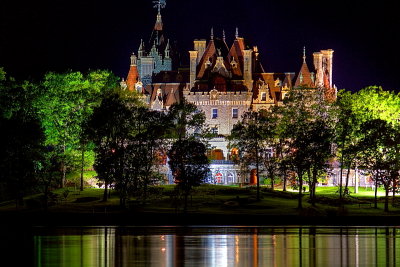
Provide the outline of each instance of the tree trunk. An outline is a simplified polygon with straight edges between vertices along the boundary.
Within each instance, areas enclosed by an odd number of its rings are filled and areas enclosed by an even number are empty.
[[[374,208],[376,209],[378,208],[377,203],[377,199],[378,183],[378,174],[376,174],[375,179],[375,185],[374,200]]]
[[[393,184],[392,189],[392,207],[395,203],[395,196],[397,184],[396,181],[396,176],[394,176],[392,180],[392,186]]]
[[[356,194],[358,193],[359,181],[358,172],[358,168],[356,164],[355,169],[355,182],[354,193]]]
[[[347,194],[348,196],[349,192],[348,186],[349,182],[349,178],[351,169],[351,164],[349,161],[349,165],[347,169],[346,180],[344,192],[345,192],[345,196]]]
[[[287,184],[287,179],[286,170],[284,170],[283,173],[283,191],[286,192],[287,191],[286,182]]]
[[[385,212],[389,212],[389,197],[390,185],[390,181],[386,182],[389,184],[385,184],[385,201],[384,210]]]
[[[311,170],[310,167],[307,171],[308,182],[309,186],[309,195],[310,193],[309,198],[312,203],[313,198],[312,200],[312,179]]]
[[[302,209],[302,193],[303,187],[302,189],[303,185],[303,179],[302,175],[303,175],[300,171],[299,176],[299,189],[298,204],[298,209]]]
[[[315,208],[316,202],[316,192],[317,176],[317,172],[318,171],[314,170],[312,176],[313,176],[312,179],[312,187],[310,191],[311,193],[312,191],[312,206],[314,206]]]
[[[105,180],[105,188],[103,196],[103,200],[105,203],[108,199],[108,191],[107,193],[108,189],[108,182],[109,181]]]
[[[81,166],[80,183],[80,191],[83,191],[84,187],[84,177],[83,179],[84,173],[84,163],[85,155],[86,145],[82,145],[81,150],[82,150],[81,153]]]
[[[271,179],[271,188],[273,192],[274,190],[274,177],[272,174]]]
[[[65,156],[66,146],[64,141],[63,150],[63,157],[61,165],[62,167],[62,173],[61,188],[63,188],[65,184],[66,178],[66,171]]]
[[[343,155],[341,160],[342,160],[340,167],[340,173],[339,188],[339,196],[340,204],[341,204],[343,200],[342,187],[343,170]]]

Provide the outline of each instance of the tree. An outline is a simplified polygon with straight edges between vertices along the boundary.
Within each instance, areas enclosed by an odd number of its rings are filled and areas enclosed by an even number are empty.
[[[36,97],[35,92],[31,90],[33,86],[27,82],[22,83],[14,80],[13,78],[7,77],[4,71],[0,68],[0,128],[2,131],[2,137],[0,141],[0,183],[5,184],[6,188],[1,199],[13,197],[16,202],[16,206],[22,203],[23,196],[27,193],[32,192],[35,185],[35,180],[37,176],[37,167],[41,157],[40,157],[42,146],[44,139],[43,131],[37,116],[36,110],[33,105],[34,98]]]
[[[178,189],[183,191],[184,195],[184,212],[187,212],[187,201],[193,187],[198,185],[202,182],[209,171],[208,167],[209,163],[206,155],[207,147],[206,136],[208,132],[205,126],[205,116],[203,112],[199,111],[195,105],[183,99],[180,103],[173,104],[169,109],[168,114],[168,118],[172,125],[168,130],[168,136],[170,140],[174,140],[167,154],[169,159],[168,162],[176,183]]]
[[[107,200],[107,189],[109,184],[113,182],[119,194],[121,207],[124,207],[130,194],[141,194],[145,200],[147,196],[147,191],[148,185],[155,183],[154,167],[160,163],[160,157],[166,149],[166,142],[165,133],[169,126],[166,113],[156,111],[151,111],[144,107],[138,98],[135,92],[128,94],[124,91],[120,91],[104,98],[100,106],[94,110],[93,116],[89,122],[88,129],[89,135],[96,145],[95,151],[96,153],[95,168],[101,178],[105,183],[106,188],[103,200]]]
[[[318,174],[324,171],[327,167],[326,163],[330,157],[331,143],[331,126],[328,117],[329,104],[324,99],[322,91],[315,89],[299,88],[291,91],[289,95],[284,101],[285,105],[276,109],[280,119],[279,128],[282,128],[281,133],[285,138],[284,153],[286,158],[285,161],[292,170],[297,174],[299,190],[298,208],[302,209],[302,198],[304,177],[308,174],[312,203],[314,203],[315,197],[315,190]]]
[[[271,165],[274,159],[271,157],[272,151],[271,145],[274,138],[275,118],[266,111],[255,112],[251,111],[243,113],[242,120],[235,124],[231,132],[232,147],[233,146],[239,149],[239,163],[247,167],[252,165],[256,167],[257,190],[257,201],[260,201],[260,176],[261,170],[264,164]],[[272,173],[272,166],[268,166],[271,168],[267,168],[272,176],[270,177],[273,179],[274,173]]]
[[[83,128],[92,112],[94,107],[99,105],[103,95],[113,89],[117,86],[117,79],[112,73],[105,71],[92,71],[85,75],[79,72],[57,73],[49,73],[45,75],[44,79],[39,88],[39,97],[36,102],[36,106],[38,110],[46,136],[46,145],[61,147],[59,148],[62,165],[62,172],[61,187],[65,182],[65,178],[67,170],[73,168],[77,169],[80,166],[74,166],[67,163],[72,161],[67,156],[74,155],[73,150],[81,150],[81,162],[80,160],[81,178],[83,180],[83,165],[85,153],[87,146],[87,138],[84,134]],[[83,189],[83,181],[81,180],[81,189]]]
[[[377,208],[377,188],[381,183],[385,189],[385,204],[384,208],[385,212],[389,211],[388,205],[389,201],[389,192],[394,189],[394,185],[398,182],[400,168],[399,167],[400,157],[399,159],[400,144],[399,131],[392,124],[380,119],[376,119],[365,122],[362,126],[362,130],[364,135],[360,143],[360,148],[362,152],[362,167],[370,170],[373,175],[375,182],[375,208]]]
[[[206,155],[207,149],[203,143],[196,140],[184,139],[175,141],[168,152],[169,162],[168,162],[178,188],[184,192],[184,212],[187,212],[188,197],[193,187],[201,185],[209,171],[209,162]]]
[[[99,177],[99,179],[104,181],[105,189],[103,197],[103,201],[107,201],[108,195],[108,186],[113,182],[117,181],[121,185],[125,184],[123,175],[124,173],[124,159],[130,128],[130,123],[132,115],[128,107],[117,93],[113,93],[103,99],[99,107],[95,108],[94,112],[88,123],[88,135],[95,144],[95,151],[96,155],[94,167]],[[121,204],[124,204],[125,194],[126,191],[124,185],[121,188]]]

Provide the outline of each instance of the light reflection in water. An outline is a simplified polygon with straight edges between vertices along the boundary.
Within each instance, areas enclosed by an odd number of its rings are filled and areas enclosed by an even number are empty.
[[[358,267],[373,266],[395,266],[400,263],[399,255],[396,245],[400,228],[317,228],[313,227],[307,228],[273,228],[253,227],[231,228],[130,228],[107,227],[103,228],[92,228],[38,229],[34,236],[35,258],[36,266],[137,266],[155,266],[159,267],[192,266],[222,267],[227,266],[289,266],[293,267],[338,266],[354,266]]]

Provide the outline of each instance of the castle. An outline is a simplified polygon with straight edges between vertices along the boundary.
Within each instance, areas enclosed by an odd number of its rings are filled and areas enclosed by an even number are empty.
[[[243,113],[250,110],[257,111],[263,109],[267,109],[272,105],[283,105],[282,101],[291,89],[299,87],[316,88],[324,89],[326,98],[336,99],[337,90],[332,81],[332,68],[333,50],[322,50],[313,54],[314,71],[310,71],[306,61],[305,48],[303,52],[303,61],[299,72],[273,73],[265,72],[259,58],[259,51],[257,47],[249,48],[244,38],[240,37],[237,27],[233,43],[228,47],[224,31],[221,38],[215,36],[212,28],[209,40],[194,40],[193,50],[189,51],[190,63],[189,68],[181,68],[174,63],[173,53],[170,44],[164,33],[161,12],[161,8],[165,7],[165,1],[155,1],[158,12],[152,34],[148,45],[141,41],[137,54],[132,54],[130,67],[126,80],[121,81],[121,86],[130,90],[135,90],[142,94],[150,108],[156,110],[167,110],[171,105],[184,99],[194,104],[206,114],[206,123],[210,128],[215,137],[209,141],[213,149],[210,154],[212,160],[210,168],[212,173],[207,182],[221,184],[244,183],[255,183],[255,176],[245,177],[240,177],[238,166],[233,164],[230,157],[238,151],[228,149],[228,143],[225,137],[229,135],[234,125],[240,120]],[[168,181],[173,182],[171,176]]]

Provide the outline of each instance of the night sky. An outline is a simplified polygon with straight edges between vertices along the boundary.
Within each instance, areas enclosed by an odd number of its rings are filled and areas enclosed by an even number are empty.
[[[302,48],[306,45],[309,67],[312,63],[312,52],[324,49],[335,49],[333,80],[338,88],[346,88],[354,91],[369,85],[381,85],[388,90],[400,90],[399,70],[400,27],[400,16],[394,5],[396,1],[366,1],[350,0],[345,2],[313,0],[308,1],[216,0],[189,1],[177,0],[167,0],[167,7],[162,11],[165,33],[172,40],[176,40],[183,56],[188,57],[188,50],[192,49],[193,39],[210,38],[210,28],[214,26],[214,35],[222,37],[222,29],[226,30],[227,42],[230,47],[234,37],[236,25],[239,29],[239,35],[244,38],[250,46],[258,46],[264,67],[267,72],[298,72],[302,62]],[[20,79],[40,79],[46,71],[65,71],[69,69],[83,71],[90,69],[109,69],[121,77],[125,77],[129,67],[129,57],[132,52],[136,53],[141,39],[149,40],[157,12],[153,7],[152,0],[110,1],[88,0],[16,1],[2,0],[0,6],[0,66],[4,66],[7,72]]]

